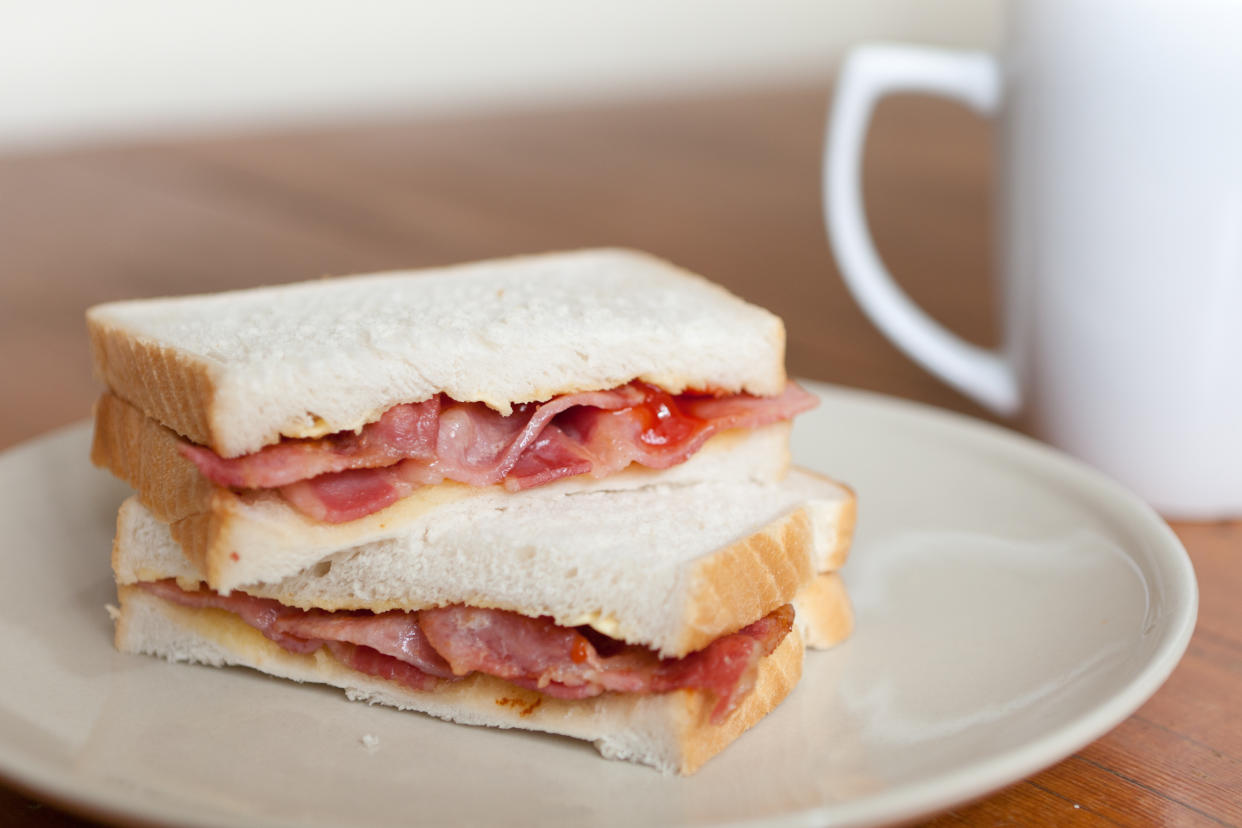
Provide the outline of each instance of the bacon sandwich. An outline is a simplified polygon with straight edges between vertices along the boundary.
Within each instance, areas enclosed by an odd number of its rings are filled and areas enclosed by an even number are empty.
[[[94,364],[108,388],[97,405],[92,459],[136,488],[119,512],[113,562],[119,596],[115,643],[124,651],[217,665],[240,664],[290,679],[335,684],[350,696],[466,723],[540,730],[590,740],[606,755],[689,774],[780,703],[800,677],[804,647],[830,647],[849,633],[853,617],[839,577],[853,528],[854,496],[846,487],[789,465],[789,421],[817,401],[784,375],[781,320],[692,274],[647,255],[624,250],[591,250],[304,283],[215,295],[108,303],[87,311]]]

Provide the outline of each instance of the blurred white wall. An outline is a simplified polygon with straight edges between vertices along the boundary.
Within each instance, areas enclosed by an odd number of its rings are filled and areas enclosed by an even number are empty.
[[[997,38],[996,0],[472,0],[362,0],[355,2],[320,0],[0,0],[0,149],[96,141],[192,129],[334,121],[360,115],[438,112],[497,106],[511,108],[827,77],[848,45],[869,38],[899,39],[943,44],[991,46]]]

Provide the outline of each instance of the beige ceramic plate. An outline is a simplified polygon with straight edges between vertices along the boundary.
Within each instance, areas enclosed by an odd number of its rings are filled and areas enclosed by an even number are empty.
[[[855,552],[844,573],[857,605],[858,633],[838,650],[809,656],[804,680],[785,704],[692,779],[667,778],[645,768],[601,760],[590,746],[552,737],[458,726],[415,715],[350,703],[337,691],[267,679],[244,670],[172,665],[112,651],[106,605],[112,593],[108,563],[111,523],[124,489],[86,464],[88,429],[76,426],[0,456],[0,665],[0,775],[80,812],[185,824],[289,825],[506,824],[865,825],[912,817],[956,804],[1037,771],[1108,731],[1148,698],[1170,673],[1188,642],[1196,614],[1196,586],[1188,559],[1172,533],[1152,512],[1116,485],[1041,446],[998,429],[915,405],[814,385],[825,401],[797,427],[797,461],[855,484],[862,508]]]

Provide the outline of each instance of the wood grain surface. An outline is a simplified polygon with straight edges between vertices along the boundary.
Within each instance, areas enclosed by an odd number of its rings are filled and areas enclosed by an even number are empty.
[[[789,368],[795,374],[910,398],[985,418],[984,412],[929,377],[894,350],[860,314],[839,280],[822,231],[819,201],[819,153],[828,96],[827,85],[597,108],[438,121],[377,123],[283,134],[224,136],[0,159],[0,350],[5,366],[4,405],[0,407],[0,449],[86,416],[98,389],[90,375],[81,312],[92,303],[115,298],[208,291],[351,272],[436,264],[496,255],[603,244],[638,246],[698,270],[784,317],[789,330]],[[1238,825],[1242,811],[1242,522],[1173,525],[1193,558],[1202,588],[1199,624],[1184,661],[1156,696],[1114,731],[1056,766],[974,804],[940,815],[931,825]],[[954,104],[899,97],[880,106],[866,155],[865,184],[868,210],[882,255],[913,297],[944,323],[981,344],[996,342],[995,290],[990,279],[990,128]],[[0,787],[0,825],[77,826],[80,819]]]

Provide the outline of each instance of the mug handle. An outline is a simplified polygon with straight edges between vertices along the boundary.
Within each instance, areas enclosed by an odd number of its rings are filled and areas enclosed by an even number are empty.
[[[1014,414],[1020,406],[1019,386],[1012,364],[1002,353],[972,345],[944,328],[910,300],[881,262],[866,223],[861,190],[861,156],[874,104],[884,95],[895,92],[916,92],[938,94],[963,102],[982,115],[993,114],[1000,100],[1000,73],[995,58],[985,53],[896,45],[867,45],[852,50],[843,64],[831,110],[825,141],[822,191],[827,231],[842,275],[853,296],[875,325],[912,359],[956,389],[1000,415]]]

